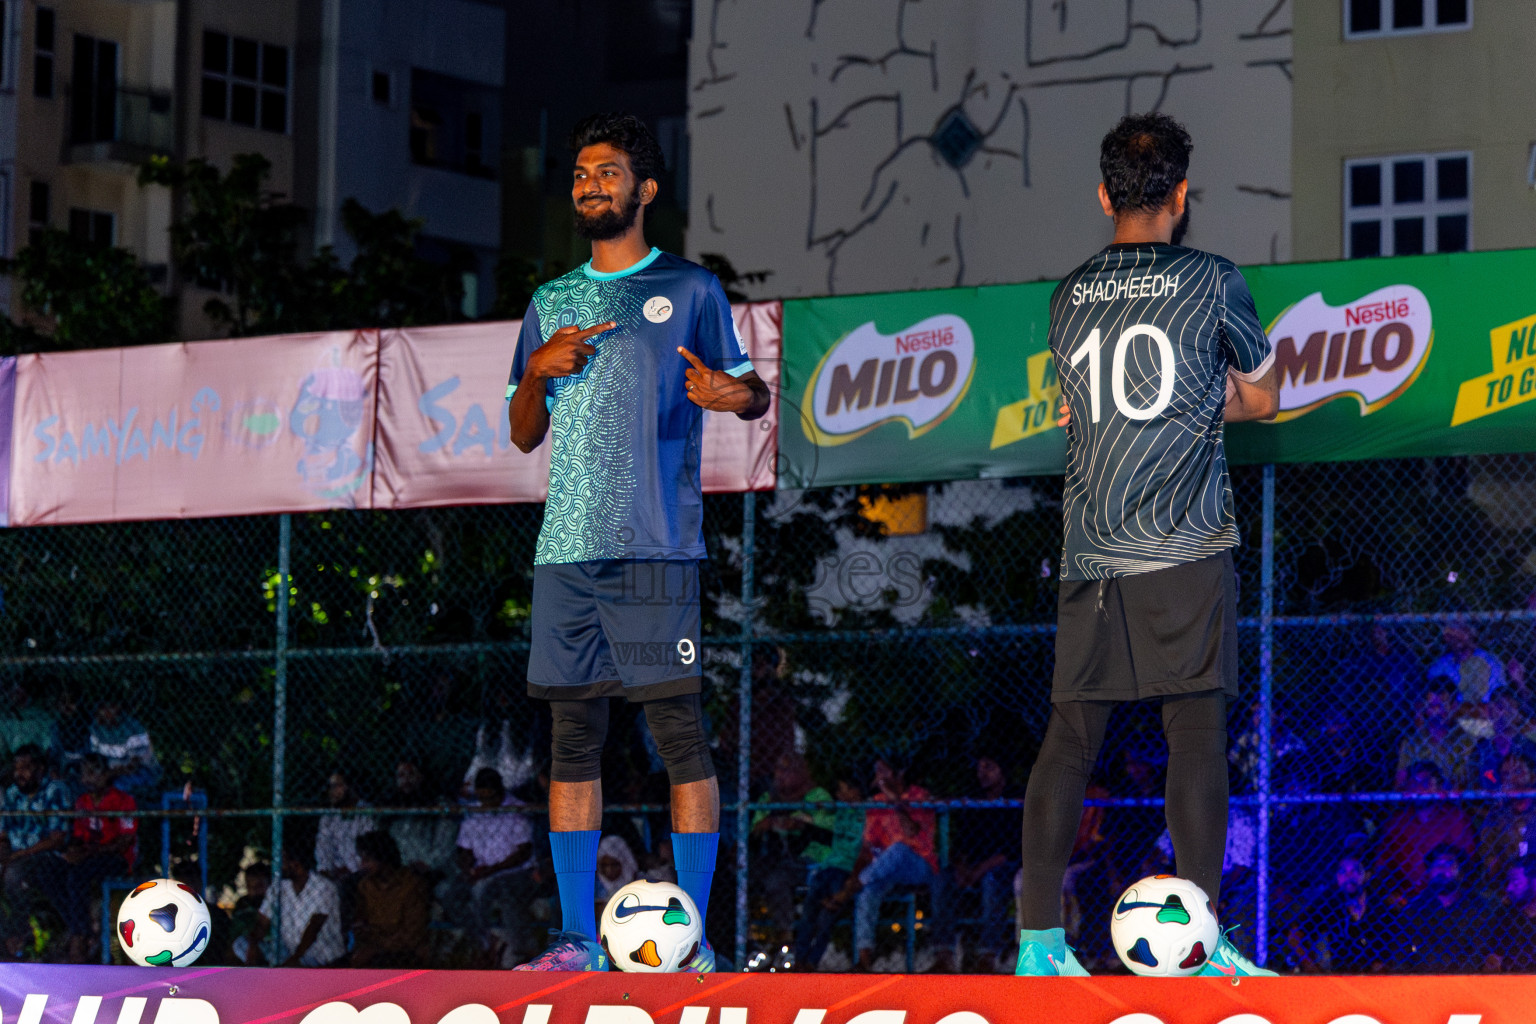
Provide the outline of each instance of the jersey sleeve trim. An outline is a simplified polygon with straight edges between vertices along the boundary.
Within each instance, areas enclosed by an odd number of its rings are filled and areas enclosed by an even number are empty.
[[[1243,373],[1233,367],[1231,371],[1236,378],[1250,384],[1255,383],[1268,372],[1275,362],[1276,352],[1272,347],[1267,355],[1256,369],[1248,373]]]
[[[545,402],[547,411],[552,412],[554,407],[555,401],[554,397],[550,395],[545,395]],[[506,392],[506,398],[509,402],[517,389],[518,385],[512,384],[507,387]]]
[[[755,372],[755,368],[749,359],[737,366],[723,371],[734,377],[739,378],[750,372]]]

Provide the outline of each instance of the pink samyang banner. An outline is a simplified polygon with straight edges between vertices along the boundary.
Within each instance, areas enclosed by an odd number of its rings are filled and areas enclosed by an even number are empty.
[[[11,450],[10,523],[27,525],[208,516],[371,506],[377,332],[328,333],[29,355],[17,358]]]
[[[505,390],[520,325],[519,321],[385,331],[380,344],[377,460],[374,487],[375,507],[385,508],[542,501],[547,491],[550,446],[548,440],[526,456],[511,445]],[[773,488],[777,439],[777,401],[760,421],[743,421],[733,415],[705,413],[701,480],[707,492],[736,492]],[[776,302],[733,306],[733,316],[759,373],[776,393],[781,350],[780,307]]]

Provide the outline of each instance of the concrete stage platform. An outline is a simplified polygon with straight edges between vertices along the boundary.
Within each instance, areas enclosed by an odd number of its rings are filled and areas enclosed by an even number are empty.
[[[5,1024],[560,1024],[1533,1024],[1536,1020],[1536,976],[1302,977],[1245,980],[1128,978],[1042,979],[957,975],[666,975],[215,968],[153,968],[9,964],[0,966],[0,1019]]]

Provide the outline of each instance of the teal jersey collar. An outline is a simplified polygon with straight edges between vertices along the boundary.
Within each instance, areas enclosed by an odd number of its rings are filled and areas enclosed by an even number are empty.
[[[636,263],[622,270],[609,273],[599,272],[592,268],[590,259],[581,266],[582,271],[588,278],[599,281],[610,281],[625,277],[641,271],[648,267],[661,255],[662,251],[658,248],[653,246],[649,254]]]

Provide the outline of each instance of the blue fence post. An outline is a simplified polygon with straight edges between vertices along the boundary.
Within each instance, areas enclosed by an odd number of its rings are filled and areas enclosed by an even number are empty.
[[[739,677],[738,757],[736,787],[736,906],[735,959],[739,965],[745,958],[749,919],[748,896],[748,808],[749,798],[752,691],[752,642],[755,618],[755,492],[748,491],[743,494],[743,528],[742,537],[743,569],[741,595],[742,619],[741,662]]]
[[[1260,704],[1258,780],[1258,828],[1256,914],[1256,958],[1261,965],[1267,961],[1268,948],[1270,859],[1269,850],[1272,749],[1274,607],[1275,466],[1267,463],[1263,468],[1260,639]]]
[[[276,588],[276,632],[274,658],[273,783],[272,806],[273,811],[271,856],[274,875],[281,878],[284,820],[283,814],[285,781],[287,684],[289,633],[289,602],[291,586],[291,514],[282,514],[279,518],[278,584]],[[270,934],[281,937],[281,899],[274,899]]]

